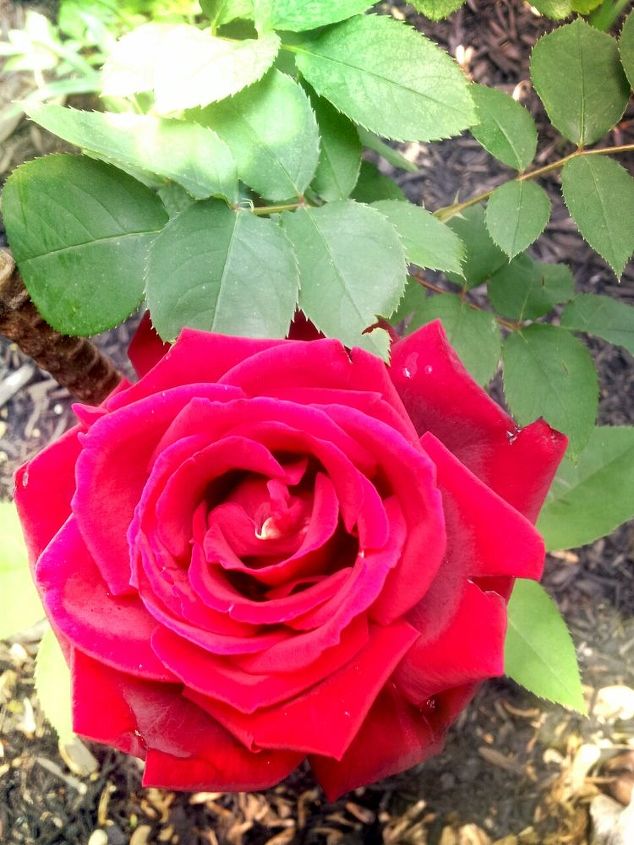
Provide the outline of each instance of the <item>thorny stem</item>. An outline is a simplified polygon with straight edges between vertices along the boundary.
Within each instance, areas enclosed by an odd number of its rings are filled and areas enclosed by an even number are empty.
[[[253,206],[251,209],[252,213],[258,215],[267,215],[284,212],[285,211],[292,211],[305,206],[309,203],[301,199],[300,201],[291,203],[277,205],[263,206]]]
[[[88,404],[100,404],[118,384],[121,379],[112,362],[87,338],[65,336],[52,329],[40,316],[23,283],[8,252],[0,249],[0,332],[12,341],[42,368],[46,370],[79,400]]]
[[[415,281],[423,287],[437,294],[445,294],[450,292],[425,278],[421,270],[417,268],[411,268],[410,275]],[[509,321],[497,315],[493,315],[498,323],[509,331],[516,331],[522,328],[522,323]],[[463,288],[462,295],[463,300],[467,302],[468,306],[475,310],[490,313],[475,303],[466,298],[466,292]]]
[[[567,163],[573,159],[581,156],[615,154],[624,153],[634,151],[634,144],[627,144],[618,146],[589,149],[579,148],[574,152],[554,162],[531,171],[520,174],[513,180],[506,181],[525,181],[534,179],[560,169]],[[464,210],[488,199],[497,188],[492,188],[469,199],[437,210],[434,215],[444,222],[458,215]]]

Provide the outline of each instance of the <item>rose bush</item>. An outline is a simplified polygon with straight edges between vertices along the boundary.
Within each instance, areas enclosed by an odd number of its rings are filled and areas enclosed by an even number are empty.
[[[439,749],[447,729],[483,679],[502,674],[507,600],[514,577],[540,578],[544,545],[532,525],[566,446],[565,439],[540,420],[522,430],[470,378],[448,344],[439,323],[432,323],[393,345],[391,367],[362,350],[347,351],[337,340],[254,340],[185,330],[168,353],[142,333],[131,352],[141,371],[139,382],[119,387],[100,408],[77,407],[79,425],[31,461],[18,473],[16,497],[43,601],[72,669],[75,731],[145,759],[144,784],[185,789],[251,790],[274,785],[306,758],[330,797],[413,765]]]

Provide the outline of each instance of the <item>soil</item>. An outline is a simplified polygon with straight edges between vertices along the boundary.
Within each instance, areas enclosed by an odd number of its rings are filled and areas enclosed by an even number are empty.
[[[589,845],[591,808],[599,813],[598,791],[629,800],[634,767],[626,756],[617,773],[608,777],[601,767],[606,760],[634,748],[634,728],[621,704],[634,688],[634,526],[629,525],[588,547],[549,558],[545,582],[565,615],[578,648],[591,715],[587,720],[537,699],[502,678],[485,686],[451,732],[444,753],[422,766],[329,804],[304,769],[279,787],[260,794],[181,794],[141,788],[139,763],[107,749],[89,746],[95,757],[92,774],[83,774],[66,752],[61,757],[55,737],[44,722],[33,690],[33,666],[38,630],[14,643],[0,643],[0,841],[18,845],[140,845],[161,842],[188,845],[249,845],[391,843],[433,845]],[[402,2],[395,9],[456,54],[475,80],[518,92],[539,123],[540,164],[565,154],[567,148],[549,128],[540,104],[530,88],[527,67],[530,45],[551,26],[518,0],[471,1],[448,22],[432,24],[412,15]],[[26,369],[29,364],[10,343],[0,343],[0,395],[20,373],[26,381],[0,408],[0,497],[11,495],[13,470],[40,448],[60,435],[72,421],[69,396],[41,371]],[[404,151],[419,164],[419,172],[398,177],[409,197],[433,209],[499,184],[507,175],[473,140],[465,138],[434,145],[409,145]],[[546,183],[554,203],[553,220],[535,250],[549,260],[566,260],[572,265],[579,290],[606,293],[634,305],[634,271],[630,265],[621,284],[581,240],[561,203],[556,173]],[[611,424],[634,424],[634,371],[630,355],[598,340],[590,342],[601,380],[600,422]],[[121,364],[134,325],[129,323],[97,340]],[[38,133],[37,144],[23,140],[33,130],[24,124],[16,130],[20,157],[39,154],[55,143]],[[615,144],[634,142],[634,111],[630,110],[609,141]],[[620,162],[632,169],[634,160]]]

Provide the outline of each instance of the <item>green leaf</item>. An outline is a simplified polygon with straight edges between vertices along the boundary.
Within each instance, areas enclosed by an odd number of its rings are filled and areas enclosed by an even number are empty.
[[[3,598],[2,605],[2,614],[0,618],[0,639],[4,639],[30,627],[43,618],[45,614],[31,575],[26,547],[23,537],[21,525],[14,504],[9,502],[0,502],[0,594]]]
[[[16,169],[7,181],[2,197],[4,221],[9,241],[26,286],[41,315],[56,330],[69,335],[91,335],[113,327],[128,317],[140,304],[143,294],[143,274],[147,249],[168,218],[160,199],[153,192],[115,168],[89,158],[69,155],[53,155],[34,160]]]
[[[174,183],[168,183],[157,191],[170,218],[174,217],[182,211],[192,205],[196,201],[181,186]]]
[[[39,646],[36,659],[35,674],[35,686],[40,705],[47,719],[57,733],[59,741],[63,743],[70,742],[74,736],[72,721],[71,675],[63,653],[52,629],[49,627],[44,634]]]
[[[566,328],[599,337],[611,343],[623,347],[634,356],[634,307],[608,296],[588,294],[582,294],[574,299],[565,309],[561,318],[561,325]]]
[[[473,85],[471,89],[478,115],[478,122],[470,131],[479,143],[492,155],[500,161],[519,171],[524,171],[533,160],[537,147],[537,131],[534,120],[528,110],[506,93],[500,90],[481,85]]]
[[[464,247],[459,237],[447,226],[426,210],[411,203],[392,200],[383,200],[373,204],[393,225],[401,237],[409,262],[423,268],[454,272],[458,274],[462,272],[461,263],[464,256]]]
[[[188,191],[197,200],[219,195],[230,201],[236,201],[238,197],[237,173],[235,163],[227,145],[211,130],[195,124],[176,120],[156,118],[149,115],[122,114],[79,111],[55,105],[43,105],[29,112],[31,119],[52,133],[110,163],[140,169],[176,182]]]
[[[307,94],[293,79],[277,70],[273,70],[264,80],[233,98],[205,109],[196,119],[212,127],[227,144],[237,162],[239,178],[264,198],[271,200],[285,200],[302,195],[314,177],[319,158],[319,136],[317,123]]]
[[[396,140],[426,141],[454,136],[475,122],[475,112],[466,79],[455,62],[435,44],[410,27],[387,16],[356,16],[341,24],[309,36],[294,47],[298,69],[315,90],[330,101],[356,123],[384,137]]]
[[[612,159],[604,156],[580,156],[570,161],[564,166],[562,174],[562,190],[567,207],[581,234],[591,247],[603,257],[619,278],[634,251],[634,180],[625,168]]]
[[[203,12],[209,19],[214,27],[218,27],[231,22],[237,19],[248,19],[253,17],[254,11],[254,7],[253,0],[200,0],[200,4]]]
[[[487,227],[494,241],[511,259],[523,251],[539,237],[550,219],[551,209],[550,199],[544,189],[535,182],[519,180],[512,180],[495,189],[488,201],[485,218]]]
[[[408,328],[410,332],[435,319],[441,319],[449,341],[458,354],[464,365],[478,383],[485,385],[491,380],[498,367],[501,351],[501,336],[493,314],[476,309],[459,296],[450,293],[426,295],[416,282],[410,282],[406,294],[406,301],[399,306],[399,317],[414,314]]]
[[[162,115],[209,104],[230,97],[262,78],[273,63],[279,50],[280,40],[274,32],[258,38],[235,41],[215,37],[193,26],[182,24],[176,25],[148,23],[123,36],[117,43],[105,63],[103,74],[103,95],[127,97],[138,92],[154,91],[156,111]]]
[[[276,223],[243,210],[233,211],[220,201],[208,200],[193,205],[171,220],[153,244],[148,257],[146,277],[146,298],[154,326],[163,339],[172,341],[184,327],[250,337],[283,337],[287,334],[297,301],[298,287],[298,270],[290,243]]]
[[[462,276],[452,274],[448,277],[456,283],[468,288],[475,287],[488,279],[503,266],[507,264],[508,260],[506,256],[493,241],[486,227],[484,209],[480,204],[466,209],[458,216],[451,218],[447,224],[460,238],[465,248],[465,257],[462,267]]]
[[[256,0],[256,7],[259,6],[258,22],[260,26],[283,31],[302,31],[314,29],[342,21],[360,13],[364,12],[374,4],[371,0]]]
[[[405,157],[400,151],[390,146],[374,133],[367,130],[362,127],[357,127],[358,135],[363,146],[375,152],[394,167],[409,172],[418,172],[418,166]]]
[[[407,202],[407,198],[401,188],[389,177],[380,172],[372,162],[362,161],[358,180],[351,197],[359,202],[370,204],[382,200],[394,200]]]
[[[518,579],[515,584],[508,608],[508,629],[505,644],[505,671],[508,676],[537,696],[557,703],[583,714],[587,713],[573,641],[557,606],[541,585],[533,581]]]
[[[600,32],[579,18],[570,24],[559,27],[536,43],[531,56],[531,74],[534,86],[544,105],[552,123],[566,138],[582,146],[596,142],[618,123],[628,103],[629,88],[620,63],[616,41],[604,32]]]
[[[448,17],[464,5],[467,0],[411,0],[411,4],[415,9],[428,18],[435,20],[440,20]]]
[[[631,87],[634,88],[634,12],[630,12],[623,26],[619,42],[619,50],[622,64]]]
[[[315,97],[313,103],[316,113],[321,141],[319,163],[311,187],[323,200],[332,201],[348,198],[357,183],[360,174],[362,146],[355,127],[345,116],[340,113],[324,99]]]
[[[548,313],[556,305],[571,299],[574,294],[574,280],[571,270],[565,264],[552,264],[535,261],[530,256],[523,254],[515,258],[512,262],[495,273],[488,283],[488,292],[491,303],[498,313],[514,320],[533,320]]]
[[[539,518],[538,529],[543,535],[548,549],[553,550],[579,547],[611,533],[614,529],[634,516],[634,426],[617,427],[601,426],[595,428],[586,447],[581,453],[577,462],[566,459],[561,464]]]
[[[573,11],[571,0],[532,0],[531,4],[540,12],[547,17],[554,20],[560,20],[570,16]]]
[[[543,416],[551,425],[569,437],[571,454],[576,455],[583,449],[593,429],[598,406],[598,382],[593,360],[587,348],[569,332],[557,326],[535,324],[508,336],[503,348],[505,395],[511,411],[521,425],[525,425]]]
[[[400,300],[406,280],[406,264],[403,248],[394,227],[375,209],[350,201],[329,203],[321,208],[306,208],[282,215],[282,224],[295,249],[300,269],[300,306],[309,319],[327,336],[338,337],[349,346],[361,346],[384,357],[388,355],[389,344],[387,334],[381,330],[363,334],[364,330],[375,322],[377,316],[390,316]]]

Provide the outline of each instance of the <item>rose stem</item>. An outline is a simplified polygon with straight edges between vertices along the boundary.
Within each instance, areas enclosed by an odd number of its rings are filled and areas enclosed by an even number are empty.
[[[88,339],[63,335],[51,328],[38,313],[16,269],[13,259],[8,251],[0,249],[0,333],[17,344],[22,352],[34,359],[38,366],[47,371],[78,400],[93,405],[101,403],[122,379],[111,360],[107,357]]]

